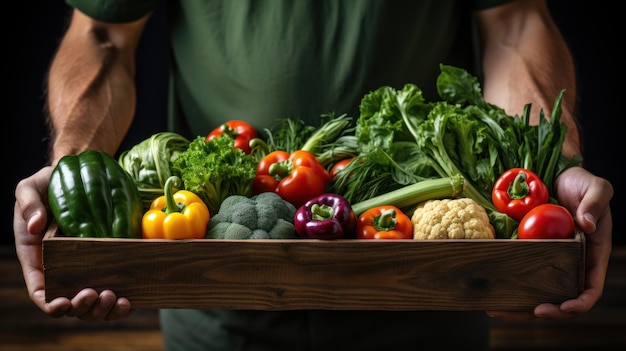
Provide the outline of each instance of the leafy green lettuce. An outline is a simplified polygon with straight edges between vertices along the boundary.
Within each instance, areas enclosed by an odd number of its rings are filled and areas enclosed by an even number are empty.
[[[256,159],[252,156],[247,154],[240,149],[234,147],[234,140],[226,135],[222,135],[207,142],[204,137],[199,136],[189,144],[188,148],[174,161],[173,170],[181,177],[185,189],[195,193],[206,203],[211,213],[217,213],[221,204],[226,197],[234,195],[252,196],[252,182],[256,174]]]
[[[467,185],[464,195],[473,198],[486,209],[499,237],[509,238],[514,232],[517,224],[509,217],[496,211],[491,201],[491,191],[496,180],[505,170],[516,167],[524,167],[536,172],[548,186],[554,198],[552,184],[557,175],[566,168],[580,163],[580,156],[569,159],[560,153],[567,129],[565,124],[560,122],[561,106],[564,90],[556,98],[551,118],[547,119],[541,110],[539,125],[530,125],[530,104],[525,107],[523,115],[508,116],[502,108],[485,102],[478,80],[463,69],[440,64],[441,73],[436,84],[441,101],[425,101],[420,88],[413,84],[407,84],[400,90],[385,86],[366,95],[362,100],[355,134],[359,144],[359,159],[362,163],[346,170],[343,175],[333,183],[336,191],[346,194],[349,201],[361,201],[360,196],[378,195],[424,179],[460,175],[466,179]]]

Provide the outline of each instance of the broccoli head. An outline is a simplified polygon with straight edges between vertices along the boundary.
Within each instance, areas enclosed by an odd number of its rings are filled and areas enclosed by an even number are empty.
[[[210,219],[206,238],[211,239],[228,239],[232,240],[245,239],[286,239],[297,238],[293,221],[296,209],[292,204],[284,200],[277,194],[270,192],[266,192],[250,197],[239,195],[231,195],[223,201],[217,213]]]

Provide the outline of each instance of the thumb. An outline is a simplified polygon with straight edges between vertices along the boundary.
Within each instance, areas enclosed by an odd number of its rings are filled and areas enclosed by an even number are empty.
[[[598,177],[594,177],[591,181],[586,191],[581,199],[578,207],[576,211],[576,222],[583,232],[590,234],[595,232],[597,228],[599,219],[610,218],[610,201],[613,196],[613,189],[610,183],[605,179]]]

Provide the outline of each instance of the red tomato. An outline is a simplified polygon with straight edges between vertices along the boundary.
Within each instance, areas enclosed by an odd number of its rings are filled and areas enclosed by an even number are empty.
[[[528,212],[521,220],[518,227],[518,239],[569,239],[573,238],[575,226],[573,217],[565,207],[555,204],[547,203],[535,207]]]
[[[330,173],[331,177],[333,177],[334,178],[336,174],[345,168],[352,160],[352,158],[347,158],[349,159],[344,159],[339,161],[335,163],[331,169]]]

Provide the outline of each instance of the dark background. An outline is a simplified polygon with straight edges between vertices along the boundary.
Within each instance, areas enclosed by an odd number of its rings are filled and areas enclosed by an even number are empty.
[[[623,168],[625,146],[617,146],[624,133],[617,124],[622,115],[618,110],[618,99],[624,98],[624,55],[621,47],[624,43],[617,30],[622,23],[621,12],[609,1],[586,2],[582,1],[548,0],[550,8],[573,53],[579,79],[579,104],[585,163],[590,171],[611,181],[615,190],[612,207],[614,225],[613,244],[625,246],[624,187],[617,170]],[[9,177],[2,182],[3,214],[0,244],[13,244],[12,224],[15,186],[19,180],[35,172],[46,162],[47,149],[46,130],[43,112],[43,82],[46,71],[66,25],[69,9],[62,0],[44,0],[32,2],[17,2],[20,8],[10,14],[15,25],[5,32],[5,71],[8,110],[7,120],[8,134],[3,139],[5,155],[10,155],[3,169],[8,169]],[[126,149],[156,132],[165,130],[167,62],[168,56],[165,12],[162,6],[149,22],[138,52],[137,81],[138,103],[135,121],[121,150]]]

